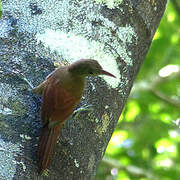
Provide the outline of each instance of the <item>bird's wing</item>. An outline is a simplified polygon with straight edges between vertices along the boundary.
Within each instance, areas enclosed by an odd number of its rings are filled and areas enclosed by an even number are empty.
[[[43,92],[43,99],[41,112],[41,116],[42,124],[45,125],[48,123],[48,125],[52,126],[56,124],[57,123],[63,123],[73,112],[77,104],[79,103],[80,99],[78,98],[73,97],[73,95],[64,88],[62,86],[58,79],[50,78],[49,77],[48,82]]]
[[[43,91],[46,85],[47,81],[46,79],[45,81],[40,84],[36,87],[33,88],[32,91],[37,94],[40,95],[44,94],[43,93]]]

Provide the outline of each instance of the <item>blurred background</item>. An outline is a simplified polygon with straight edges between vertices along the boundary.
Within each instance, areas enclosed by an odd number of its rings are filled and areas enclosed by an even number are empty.
[[[180,0],[172,0],[168,3],[167,8],[155,35],[150,49],[142,66],[123,112],[119,119],[118,124],[108,145],[105,155],[97,170],[96,180],[176,180],[180,180],[180,97]]]

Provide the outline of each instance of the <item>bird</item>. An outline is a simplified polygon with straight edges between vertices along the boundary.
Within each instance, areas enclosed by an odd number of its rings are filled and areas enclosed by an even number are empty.
[[[54,153],[60,131],[64,123],[68,118],[68,117],[72,115],[76,107],[80,102],[83,92],[85,85],[85,78],[88,76],[107,75],[115,78],[114,75],[104,70],[98,62],[97,60],[89,59],[80,59],[69,65],[61,66],[57,69],[48,75],[44,81],[39,85],[33,89],[33,92],[42,95],[41,114],[41,119],[42,127],[40,131],[40,135],[37,150],[37,159],[39,168],[41,173],[49,167],[52,158]]]

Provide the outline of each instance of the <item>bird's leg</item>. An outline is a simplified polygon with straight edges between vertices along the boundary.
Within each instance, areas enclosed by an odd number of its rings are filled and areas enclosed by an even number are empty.
[[[75,118],[77,118],[81,112],[92,112],[93,110],[92,106],[93,107],[92,105],[82,105],[82,106],[77,108],[76,110],[75,108],[73,115],[71,115]]]
[[[53,121],[48,123],[48,128],[50,129],[56,126],[56,125],[61,124],[59,121]]]

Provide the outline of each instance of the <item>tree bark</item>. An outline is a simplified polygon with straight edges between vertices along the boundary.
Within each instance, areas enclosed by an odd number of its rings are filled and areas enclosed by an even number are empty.
[[[54,0],[50,1],[46,0],[42,1],[20,0],[6,0],[2,1],[3,9],[3,16],[0,22],[0,116],[0,179],[26,179],[89,180],[94,178],[98,164],[101,160],[127,98],[133,83],[152,41],[152,39],[163,15],[167,1],[158,0],[154,1],[134,0],[119,1],[119,3],[114,4],[106,3],[99,1],[80,1]],[[95,78],[88,78],[85,92],[82,101],[71,118],[65,124],[61,132],[55,155],[50,166],[45,175],[39,176],[36,158],[36,152],[40,126],[40,110],[41,98],[32,93],[32,87],[43,81],[47,74],[54,70],[54,64],[64,64],[69,63],[82,58],[90,58],[97,59],[104,68],[118,77],[115,81],[110,78],[97,77]]]

